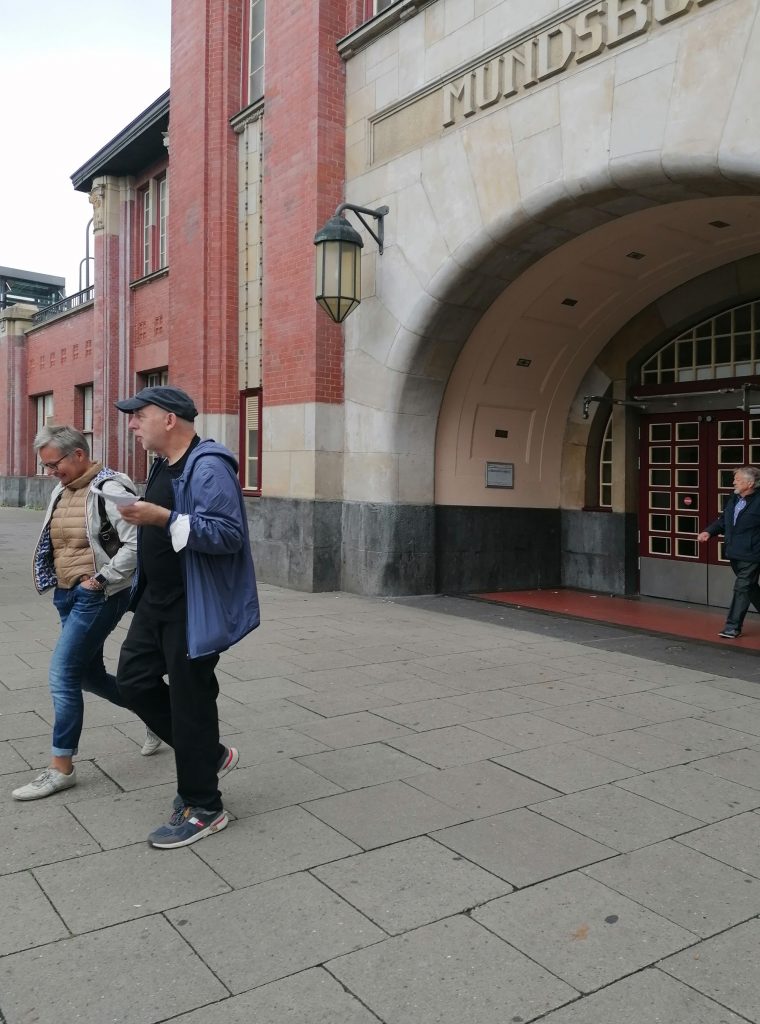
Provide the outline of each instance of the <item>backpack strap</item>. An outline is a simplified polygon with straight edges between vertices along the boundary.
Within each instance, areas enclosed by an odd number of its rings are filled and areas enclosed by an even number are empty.
[[[108,518],[105,508],[105,502],[102,496],[98,495],[98,506],[100,521],[100,528],[101,532],[106,529],[113,525]]]

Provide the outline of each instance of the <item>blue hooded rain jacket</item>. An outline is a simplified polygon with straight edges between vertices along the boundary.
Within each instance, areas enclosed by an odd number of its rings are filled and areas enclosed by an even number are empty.
[[[190,452],[183,474],[173,482],[174,510],[167,526],[174,549],[181,554],[187,604],[187,637],[189,658],[197,658],[223,652],[260,624],[258,597],[245,506],[237,475],[237,461],[228,449],[212,440],[203,440]],[[140,582],[138,577],[132,594],[139,595]]]

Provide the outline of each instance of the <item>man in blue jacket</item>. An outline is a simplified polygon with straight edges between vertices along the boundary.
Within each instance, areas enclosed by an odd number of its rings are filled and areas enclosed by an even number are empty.
[[[735,576],[734,590],[725,625],[718,635],[727,639],[735,639],[740,636],[744,619],[751,603],[760,613],[760,589],[758,582],[760,571],[760,470],[752,466],[745,466],[734,473],[734,493],[729,499],[720,517],[698,535],[699,542],[706,542],[713,536],[724,535],[725,552]]]
[[[117,409],[130,414],[129,427],[145,450],[159,453],[148,477],[145,499],[121,508],[123,519],[138,526],[138,565],[130,606],[135,612],[120,654],[117,679],[121,696],[155,734],[175,749],[178,789],[170,820],[147,836],[150,845],[164,850],[185,846],[224,828],[228,823],[217,781],[238,764],[238,750],[220,743],[217,707],[218,687],[215,670],[221,653],[259,625],[259,606],[243,496],[237,476],[237,463],[231,451],[211,440],[200,440],[193,425],[197,410],[191,398],[181,389],[168,385],[144,388],[131,398],[116,402]]]

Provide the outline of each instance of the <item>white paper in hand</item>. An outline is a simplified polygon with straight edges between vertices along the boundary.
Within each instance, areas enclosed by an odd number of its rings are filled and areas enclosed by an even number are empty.
[[[139,496],[129,493],[123,493],[104,491],[97,487],[92,486],[91,491],[98,496],[102,497],[107,501],[119,507],[127,506],[132,504],[139,500]]]

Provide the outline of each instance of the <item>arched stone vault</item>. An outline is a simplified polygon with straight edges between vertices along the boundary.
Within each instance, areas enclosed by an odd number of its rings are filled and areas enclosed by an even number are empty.
[[[460,501],[480,483],[479,503],[521,501],[520,493],[482,493],[482,464],[461,476],[467,433],[466,393],[486,365],[497,368],[494,333],[502,329],[501,363],[511,354],[528,358],[526,343],[541,348],[536,364],[518,379],[523,406],[540,397],[544,407],[533,415],[527,449],[521,456],[535,467],[527,476],[533,502],[556,507],[560,501],[559,477],[552,467],[574,397],[599,351],[629,319],[660,296],[712,268],[760,249],[755,197],[760,191],[760,161],[755,140],[760,136],[760,31],[757,0],[715,0],[695,13],[546,84],[381,164],[356,161],[346,198],[367,205],[389,204],[384,255],[366,247],[364,301],[346,326],[346,384],[343,500],[419,504]],[[410,32],[411,50],[398,35],[398,59],[427,68],[422,36]],[[648,244],[642,265],[613,263],[588,274],[588,266],[602,249],[618,260]],[[549,318],[545,313],[584,284],[595,292]],[[573,357],[554,362],[552,373],[530,381],[560,348]],[[457,469],[446,478],[444,448],[455,445]],[[352,128],[356,153],[370,152],[360,138],[361,115]],[[540,339],[525,324],[536,319],[535,308],[542,308]],[[730,222],[729,230],[706,228],[712,219]],[[705,59],[704,39],[713,53],[737,59]],[[384,60],[395,51],[393,40],[383,39]],[[373,65],[372,46],[355,60]],[[509,395],[490,396],[495,409]]]
[[[365,247],[363,301],[346,325],[342,484],[343,586],[374,592],[494,586],[555,585],[565,576],[566,521],[582,514],[589,421],[582,419],[583,394],[626,395],[628,367],[635,353],[687,316],[752,288],[743,262],[760,251],[760,20],[760,0],[694,0],[684,17],[663,18],[658,25],[602,55],[438,130],[428,118],[414,149],[414,116],[457,62],[477,64],[484,40],[474,30],[446,50],[434,8],[367,46],[347,61],[347,200],[366,206],[388,205],[385,253]],[[625,548],[630,562],[630,480],[612,489],[618,518],[598,550]],[[396,114],[406,117],[404,137],[375,151],[373,132]],[[484,469],[490,460],[515,466],[512,489],[486,488]],[[603,565],[601,575],[613,589],[624,586],[617,566]],[[561,22],[565,5],[547,0],[541,15]],[[540,518],[552,539],[539,550],[533,533]],[[504,11],[491,24],[526,30]],[[405,573],[406,556],[423,569]]]
[[[535,262],[500,293],[468,338],[450,372],[437,426],[435,499],[438,504],[516,505],[583,507],[581,474],[563,472],[562,455],[565,432],[577,424],[585,435],[579,390],[584,382],[599,378],[587,393],[602,394],[612,380],[625,380],[625,367],[608,368],[613,375],[604,382],[602,366],[593,371],[598,354],[618,331],[644,308],[709,271],[760,250],[760,198],[750,196],[688,199],[653,206],[588,230]],[[514,463],[526,487],[510,492],[484,489],[483,464],[487,459]],[[705,307],[705,300],[687,293],[682,301],[663,305],[666,324],[685,317],[684,300],[695,314]],[[629,357],[651,337],[639,334]],[[494,437],[498,428],[510,432],[507,440]],[[530,366],[520,366],[518,360],[530,360]]]
[[[382,434],[385,414],[392,416],[388,449],[420,467],[433,462],[437,433],[436,489],[429,473],[422,489],[409,500],[455,503],[499,504],[515,496],[482,491],[482,458],[532,463],[530,504],[559,505],[561,476],[555,456],[561,451],[568,418],[585,434],[578,393],[600,393],[610,382],[601,366],[594,370],[596,357],[614,335],[651,303],[712,269],[760,251],[760,200],[746,183],[733,188],[741,194],[727,195],[727,184],[717,175],[713,197],[702,178],[702,192],[669,181],[667,201],[657,201],[651,192],[607,192],[588,199],[585,207],[569,211],[565,201],[545,209],[543,217],[521,224],[496,242],[493,232],[463,245],[435,274],[388,347],[381,372],[361,349],[352,354],[357,387],[374,380],[375,397],[361,407],[372,425],[365,439]],[[498,444],[476,452],[468,471],[466,449],[471,447],[475,406],[485,398],[496,411],[531,410],[530,438],[519,452]],[[520,370],[514,366],[518,358],[531,358],[531,367]],[[584,504],[579,493],[565,495],[575,507]],[[353,402],[357,393],[349,386],[347,399]],[[726,228],[710,227],[710,221],[729,224]],[[564,299],[575,299],[578,305],[562,306]],[[467,496],[468,481],[478,493]],[[644,259],[629,259],[631,253],[641,253]],[[503,388],[496,378],[501,371]]]

